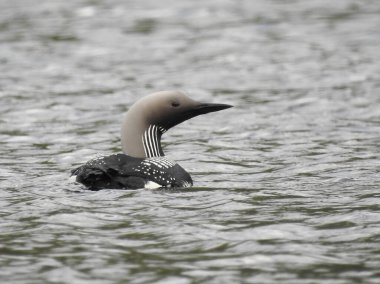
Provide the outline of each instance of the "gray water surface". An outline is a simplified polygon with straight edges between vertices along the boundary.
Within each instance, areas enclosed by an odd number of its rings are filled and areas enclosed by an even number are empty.
[[[335,283],[380,283],[380,1],[323,1],[214,0],[200,1],[97,0],[63,1],[1,0],[0,8],[0,283]],[[232,104],[234,108],[188,121],[164,134],[164,152],[191,173],[196,184],[191,190],[114,190],[88,191],[69,180],[70,170],[96,156],[121,152],[119,132],[123,115],[130,105],[143,95],[166,89],[184,89],[193,99]]]

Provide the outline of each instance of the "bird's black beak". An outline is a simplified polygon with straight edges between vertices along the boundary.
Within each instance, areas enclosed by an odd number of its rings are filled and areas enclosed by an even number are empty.
[[[189,105],[185,106],[176,113],[176,115],[172,115],[168,118],[158,124],[167,129],[169,129],[174,126],[187,120],[197,116],[226,109],[233,106],[226,104],[204,103],[193,101]]]
[[[194,116],[218,111],[226,109],[233,107],[232,105],[225,104],[207,103],[200,103],[193,108],[192,111],[194,115]]]

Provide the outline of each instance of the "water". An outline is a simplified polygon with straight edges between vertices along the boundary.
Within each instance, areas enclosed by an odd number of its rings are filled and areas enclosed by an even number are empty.
[[[2,0],[0,4],[0,213],[0,278],[2,283],[308,283],[378,283],[380,276],[380,196],[379,192],[380,174],[380,1],[359,1],[247,1],[120,1],[62,1]],[[87,191],[68,179],[70,170],[98,154],[112,154],[120,151],[119,131],[123,114],[134,101],[145,94],[165,89],[182,89],[198,100],[233,104],[235,108],[193,119],[168,132],[164,137],[164,151],[192,174],[196,186],[188,190]]]

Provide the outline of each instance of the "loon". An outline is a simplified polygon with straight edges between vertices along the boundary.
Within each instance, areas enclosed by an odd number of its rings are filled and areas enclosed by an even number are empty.
[[[130,189],[172,187],[189,187],[193,185],[192,177],[181,166],[165,157],[161,144],[161,136],[172,127],[196,116],[229,108],[233,106],[227,104],[203,103],[195,101],[178,91],[162,91],[145,96],[134,103],[126,113],[121,131],[122,153],[102,157],[93,159],[72,171],[72,176],[76,176],[75,180],[91,190],[107,189]]]

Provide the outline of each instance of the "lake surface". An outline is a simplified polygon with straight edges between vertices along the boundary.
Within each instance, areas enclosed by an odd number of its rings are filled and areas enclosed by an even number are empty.
[[[379,283],[380,270],[380,1],[303,1],[233,0],[184,1],[98,0],[64,1],[1,0],[0,5],[0,277],[1,283],[254,283]],[[130,105],[143,95],[167,89],[185,90],[193,99],[232,104],[234,108],[190,120],[171,130],[163,136],[165,153],[191,173],[196,186],[185,190],[114,190],[88,191],[69,179],[70,170],[96,156],[121,152],[120,129],[123,115]]]

